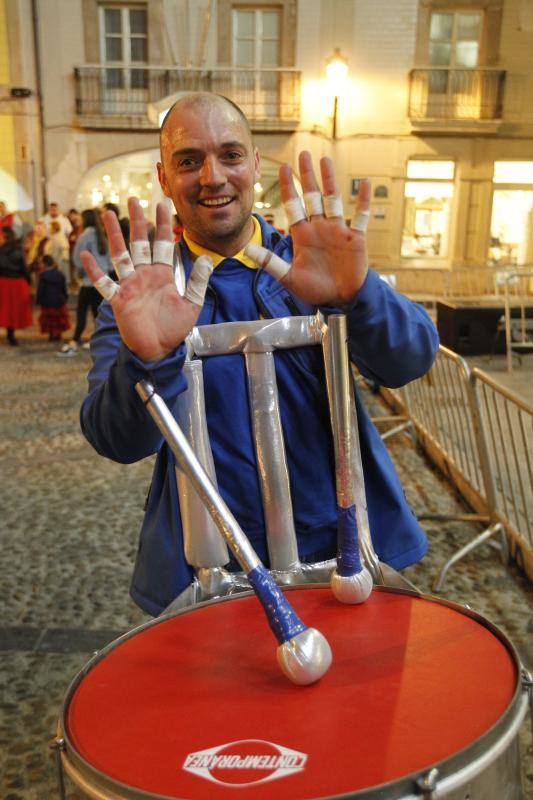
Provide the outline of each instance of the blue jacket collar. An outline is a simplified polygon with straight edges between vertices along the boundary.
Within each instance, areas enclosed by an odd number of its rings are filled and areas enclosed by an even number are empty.
[[[309,315],[315,313],[316,307],[302,301],[293,295],[276,280],[262,269],[258,269],[254,282],[254,294],[258,307],[259,313],[268,317],[282,317],[290,315]],[[292,239],[288,236],[281,234],[260,216],[256,215],[261,227],[263,239],[263,245],[288,262],[292,261]],[[208,286],[203,308],[197,324],[207,324],[212,323],[216,307],[216,296],[213,290]],[[186,243],[182,240],[179,246],[187,280],[192,269],[191,255]]]

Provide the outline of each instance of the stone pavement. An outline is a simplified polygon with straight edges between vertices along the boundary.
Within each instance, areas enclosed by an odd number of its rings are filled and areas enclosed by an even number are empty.
[[[94,651],[147,618],[129,599],[128,589],[153,459],[125,467],[100,458],[79,434],[78,409],[86,388],[85,376],[91,359],[85,350],[73,359],[57,359],[56,349],[32,330],[20,333],[21,347],[9,349],[3,339],[0,343],[0,462],[2,475],[0,533],[0,694],[0,797],[4,800],[48,800],[57,797],[56,778],[48,746],[68,684]],[[501,628],[514,642],[526,667],[533,668],[533,588],[514,567],[504,567],[492,547],[485,546],[451,569],[442,597],[470,605]],[[447,514],[466,512],[456,493],[403,434],[388,443],[414,511]],[[452,522],[431,522],[426,525],[430,541],[429,556],[405,573],[421,590],[429,592],[438,567],[446,557],[480,530],[479,524]],[[530,720],[525,721],[521,733],[526,800],[533,800],[533,757]],[[373,413],[387,413],[378,398],[364,391]],[[68,800],[79,798],[78,791],[69,787]]]

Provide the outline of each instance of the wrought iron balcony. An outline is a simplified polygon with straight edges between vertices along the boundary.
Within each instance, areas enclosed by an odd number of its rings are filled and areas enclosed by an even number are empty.
[[[87,127],[130,128],[153,128],[158,126],[148,116],[147,106],[180,92],[205,91],[223,94],[238,104],[256,130],[294,129],[300,120],[300,71],[292,69],[254,69],[217,67],[212,68],[146,67],[126,67],[106,65],[88,65],[74,68],[76,111],[80,124]]]
[[[455,127],[467,127],[473,123],[480,122],[501,121],[502,115],[503,96],[506,72],[491,68],[460,69],[430,67],[410,71],[409,116],[413,125],[424,127],[424,123],[434,123],[438,127],[443,127],[442,123],[456,123]]]

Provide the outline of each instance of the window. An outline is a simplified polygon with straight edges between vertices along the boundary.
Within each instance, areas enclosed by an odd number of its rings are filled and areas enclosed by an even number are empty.
[[[279,115],[279,74],[275,71],[280,65],[280,11],[276,9],[266,9],[234,8],[232,15],[232,66],[249,68],[246,72],[236,73],[234,78],[244,112],[256,119]]]
[[[453,198],[455,165],[453,161],[439,160],[417,160],[409,160],[407,167],[407,179],[405,187],[404,221],[401,250],[402,257],[442,258],[447,256],[451,204]]]
[[[464,68],[472,68],[478,66],[482,23],[482,12],[439,12],[432,12],[430,26],[429,57],[429,64],[433,66]]]
[[[280,66],[279,41],[279,11],[262,9],[233,9],[233,66],[258,68],[267,67],[276,67]]]
[[[443,106],[453,118],[478,118],[480,114],[480,85],[465,69],[475,68],[478,64],[482,23],[482,12],[439,12],[432,13],[430,23],[429,52],[429,65],[441,68],[429,71],[428,82],[428,116],[443,116]]]
[[[100,9],[101,55],[102,63],[112,65],[105,69],[105,89],[110,90],[145,90],[147,86],[147,71],[142,68],[137,68],[136,65],[145,65],[148,59],[147,16],[146,8],[142,6],[108,6],[102,5]]]
[[[533,262],[533,161],[497,161],[494,165],[493,184],[494,182],[489,253],[489,263],[494,266],[513,265],[521,265]]]

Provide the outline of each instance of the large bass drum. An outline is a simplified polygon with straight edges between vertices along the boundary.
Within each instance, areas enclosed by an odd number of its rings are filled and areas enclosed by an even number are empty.
[[[290,684],[275,664],[275,646],[256,598],[248,594],[204,604],[168,617],[159,618],[123,636],[95,656],[72,682],[63,706],[59,735],[63,768],[86,797],[109,800],[139,798],[294,800],[335,797],[391,800],[413,798],[460,800],[517,800],[522,797],[517,733],[528,707],[518,656],[503,634],[482,617],[456,604],[406,591],[376,588],[365,605],[341,606],[324,585],[288,589],[295,611],[325,634],[333,649],[333,666],[321,681],[305,688]]]

